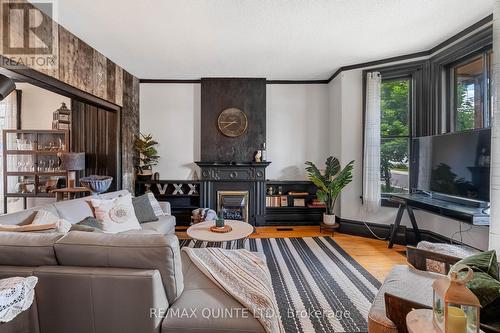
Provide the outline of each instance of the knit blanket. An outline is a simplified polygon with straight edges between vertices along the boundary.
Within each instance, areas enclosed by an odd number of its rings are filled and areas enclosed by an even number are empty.
[[[14,277],[0,280],[0,322],[8,322],[15,318],[20,313],[28,309],[32,305],[34,297],[34,288],[38,281],[37,277],[30,276],[28,277]]]
[[[268,333],[280,333],[284,331],[280,318],[279,313],[272,286],[271,277],[265,262],[258,256],[246,250],[228,250],[217,248],[188,248],[184,247],[183,249],[197,267],[210,279],[229,295],[233,297],[251,312]]]

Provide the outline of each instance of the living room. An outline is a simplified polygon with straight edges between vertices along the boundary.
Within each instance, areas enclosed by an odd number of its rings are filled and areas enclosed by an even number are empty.
[[[0,195],[5,205],[0,220],[0,332],[479,332],[499,332],[500,286],[496,253],[500,248],[498,165],[499,91],[498,4],[494,0],[393,1],[167,1],[157,3],[107,0],[102,2],[1,0],[0,90],[1,164]]]

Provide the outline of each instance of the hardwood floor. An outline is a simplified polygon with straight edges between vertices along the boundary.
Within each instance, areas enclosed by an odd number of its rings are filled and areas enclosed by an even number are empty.
[[[366,269],[380,281],[383,281],[394,265],[401,264],[406,264],[405,250],[404,246],[395,245],[392,249],[388,249],[386,241],[379,240],[343,234],[335,232],[333,239],[348,253]],[[331,236],[331,232],[325,232],[321,233],[318,226],[300,226],[284,227],[257,227],[255,233],[250,236],[253,238],[283,238],[302,237]],[[179,227],[176,233],[179,238],[184,239],[188,238],[184,228]]]

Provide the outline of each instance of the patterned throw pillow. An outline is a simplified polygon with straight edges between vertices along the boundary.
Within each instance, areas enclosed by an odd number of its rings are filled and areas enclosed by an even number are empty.
[[[91,203],[94,209],[96,218],[102,226],[103,231],[107,233],[116,233],[131,230],[140,230],[142,229],[137,219],[132,202],[131,194],[126,195],[109,200],[103,199],[91,199]]]
[[[46,225],[55,224],[55,232],[66,233],[71,229],[71,223],[64,219],[60,218],[52,213],[48,211],[44,210],[39,210],[35,216],[31,224],[34,225]]]
[[[162,209],[159,203],[152,192],[147,192],[148,197],[155,214],[157,217],[164,216],[165,214]]]

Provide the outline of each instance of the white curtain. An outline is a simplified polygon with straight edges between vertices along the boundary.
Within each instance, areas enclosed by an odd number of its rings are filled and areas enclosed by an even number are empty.
[[[380,205],[381,194],[380,171],[380,123],[381,119],[380,104],[381,76],[379,72],[367,73],[366,82],[366,105],[364,141],[363,172],[363,202],[367,211],[372,212],[376,211]]]
[[[0,129],[17,129],[17,93],[18,92],[14,91],[7,96],[4,100],[0,101],[0,118],[3,118],[3,125]],[[8,191],[12,193],[16,191],[16,186],[17,182],[14,178],[12,179],[8,179]],[[0,179],[0,197],[3,201],[4,188],[3,179],[3,175]],[[9,163],[8,168],[10,170],[15,170],[14,159],[11,159],[7,162]],[[0,169],[3,173],[3,156],[1,156],[4,150],[0,150]],[[7,142],[2,142],[3,136],[0,135],[0,142],[2,147]]]
[[[493,69],[492,92],[493,97],[492,108],[492,118],[491,125],[492,129],[491,144],[491,167],[490,190],[490,201],[491,205],[490,214],[489,243],[489,249],[497,250],[497,255],[500,254],[500,0],[496,0],[494,9],[493,32]]]

